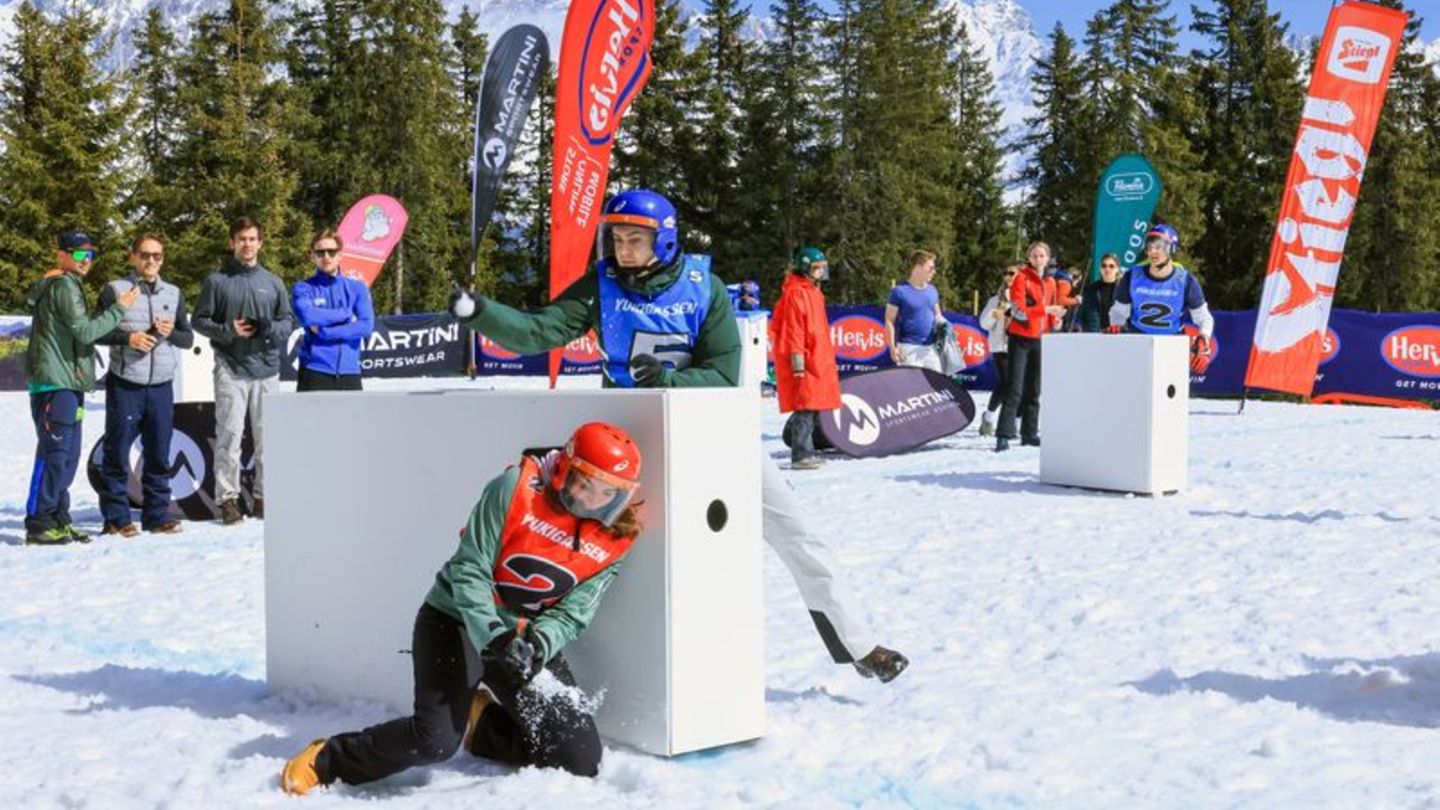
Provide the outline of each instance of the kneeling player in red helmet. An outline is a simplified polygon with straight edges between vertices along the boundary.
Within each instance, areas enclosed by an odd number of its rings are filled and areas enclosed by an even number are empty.
[[[527,452],[519,462],[488,483],[460,535],[460,547],[440,571],[415,620],[413,640],[415,686],[413,715],[313,742],[284,766],[280,784],[287,793],[301,795],[337,779],[352,785],[376,780],[413,766],[445,761],[463,744],[472,754],[519,766],[559,767],[585,777],[597,774],[602,750],[593,718],[564,690],[532,688],[530,681],[544,669],[568,687],[575,681],[560,651],[586,629],[641,527],[634,500],[642,462],[638,447],[628,434],[613,425],[596,422],[580,426],[561,449]]]

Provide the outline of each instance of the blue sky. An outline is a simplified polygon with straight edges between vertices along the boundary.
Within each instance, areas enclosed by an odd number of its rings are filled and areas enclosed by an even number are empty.
[[[1077,39],[1083,37],[1086,21],[1098,11],[1110,5],[1113,0],[1017,0],[1032,16],[1037,34],[1046,38],[1057,21],[1063,24],[1070,35]],[[1270,0],[1271,11],[1278,11],[1289,25],[1291,33],[1318,36],[1322,35],[1331,5],[1330,0]],[[1440,0],[1412,0],[1407,5],[1423,14],[1422,37],[1427,42],[1440,38]],[[1182,26],[1188,25],[1192,0],[1172,0],[1171,9]],[[1214,8],[1210,0],[1194,0],[1194,4],[1204,8]]]

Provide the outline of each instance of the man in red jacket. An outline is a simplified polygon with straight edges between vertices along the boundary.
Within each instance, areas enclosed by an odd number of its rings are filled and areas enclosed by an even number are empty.
[[[780,412],[793,413],[783,429],[791,447],[792,470],[816,470],[824,464],[815,452],[813,435],[818,426],[819,412],[836,410],[841,403],[838,373],[821,284],[829,278],[827,258],[819,248],[807,247],[798,252],[792,271],[785,279],[770,325],[770,337],[776,369],[776,383]]]

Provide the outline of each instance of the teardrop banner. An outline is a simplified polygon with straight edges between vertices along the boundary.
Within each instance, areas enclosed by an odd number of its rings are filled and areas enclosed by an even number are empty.
[[[976,411],[973,399],[962,386],[943,374],[918,367],[893,367],[846,377],[841,380],[841,407],[820,417],[820,428],[824,437],[838,449],[853,457],[877,457],[908,451],[939,438],[961,431],[973,421]]]
[[[472,196],[472,264],[479,247],[480,237],[489,221],[493,205],[529,114],[538,87],[548,71],[549,47],[544,33],[536,26],[524,24],[509,28],[500,38],[487,60],[476,110]]]
[[[345,276],[363,281],[368,286],[372,286],[391,253],[400,240],[408,223],[408,214],[400,203],[392,197],[377,194],[365,197],[353,205],[342,220],[337,231],[343,242],[341,257],[341,271]]]

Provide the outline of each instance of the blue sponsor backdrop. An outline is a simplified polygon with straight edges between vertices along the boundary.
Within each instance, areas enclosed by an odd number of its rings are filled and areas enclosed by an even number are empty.
[[[1377,314],[1339,309],[1332,311],[1327,352],[1318,371],[1314,395],[1341,393],[1405,399],[1440,400],[1440,313]],[[828,310],[840,374],[846,375],[893,366],[885,344],[882,306],[831,306]],[[1255,311],[1216,312],[1215,355],[1206,374],[1192,377],[1193,395],[1233,396],[1241,394],[1249,346],[1253,337]],[[974,315],[946,312],[966,356],[967,369],[956,376],[967,388],[989,390],[997,379],[984,332]],[[481,349],[477,354],[481,374],[545,374],[544,356],[498,358]],[[562,365],[562,373],[594,373],[598,365],[567,362]]]

